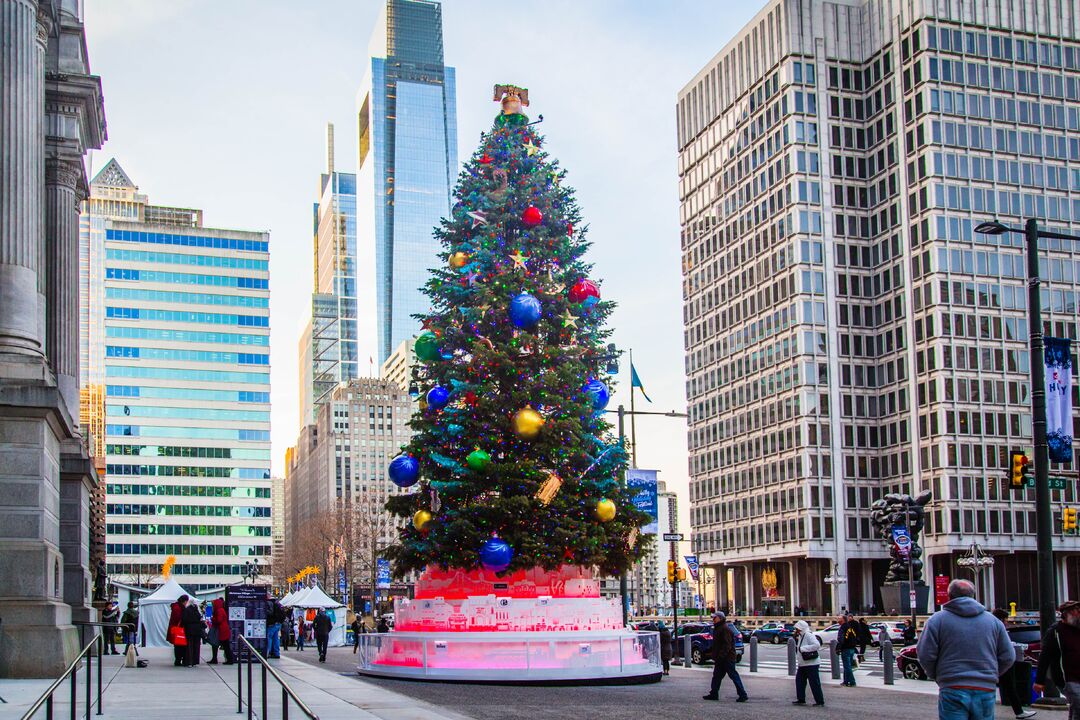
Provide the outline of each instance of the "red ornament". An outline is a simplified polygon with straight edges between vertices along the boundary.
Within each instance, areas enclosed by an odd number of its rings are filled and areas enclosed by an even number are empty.
[[[465,403],[471,407],[475,407],[477,401],[477,397],[475,393],[471,390],[466,392],[463,399]]]
[[[478,162],[482,164],[490,164],[494,160],[485,152]]]
[[[599,289],[595,283],[587,279],[580,279],[571,288],[569,292],[569,298],[572,303],[578,304],[591,301],[590,304],[594,304],[599,301],[600,297]]]
[[[569,236],[573,236],[573,226],[571,223],[567,223],[567,235]]]
[[[534,206],[529,206],[523,213],[521,218],[523,223],[528,227],[534,227],[540,224],[543,219],[543,215],[539,209]]]

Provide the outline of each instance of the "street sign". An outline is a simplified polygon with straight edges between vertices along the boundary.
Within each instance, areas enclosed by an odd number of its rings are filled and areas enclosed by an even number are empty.
[[[663,541],[668,542],[675,542],[684,540],[682,533],[663,533]]]
[[[1049,485],[1049,489],[1054,490],[1065,490],[1066,486],[1067,478],[1063,477],[1056,477],[1052,476],[1048,478]]]

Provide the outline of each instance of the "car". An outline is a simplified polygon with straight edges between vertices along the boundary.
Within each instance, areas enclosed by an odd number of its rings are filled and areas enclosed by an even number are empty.
[[[1023,624],[1024,625],[1009,625],[1006,629],[1012,642],[1023,646],[1025,660],[1037,666],[1041,646],[1041,635],[1039,626]],[[918,661],[917,648],[913,645],[905,648],[898,653],[896,658],[897,668],[905,678],[924,680],[928,679],[926,673]]]
[[[815,632],[815,636],[824,647],[828,647],[831,641],[838,640],[838,634],[840,626],[838,623],[834,623],[822,630],[820,630]]]
[[[901,621],[886,621],[884,622],[874,622],[869,624],[873,640],[872,645],[876,647],[886,637],[895,645],[904,643],[904,631],[906,628],[906,623]]]
[[[700,632],[689,635],[691,639],[691,662],[700,665],[711,661],[711,651],[713,638],[711,626]],[[741,630],[733,623],[728,622],[727,626],[732,632],[735,642],[736,663],[741,662],[744,650],[744,637]]]
[[[759,643],[766,642],[777,644],[787,641],[794,633],[794,625],[790,623],[784,623],[771,621],[766,623],[751,633],[751,637],[756,637]]]

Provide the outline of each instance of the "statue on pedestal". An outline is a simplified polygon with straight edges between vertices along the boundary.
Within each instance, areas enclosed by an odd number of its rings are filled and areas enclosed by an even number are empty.
[[[909,578],[909,556],[911,565],[910,576],[915,585],[922,585],[923,550],[918,540],[924,525],[925,507],[932,497],[931,491],[927,490],[915,497],[905,494],[890,493],[871,504],[871,521],[877,535],[890,548],[890,565],[885,579],[886,583],[906,582]]]

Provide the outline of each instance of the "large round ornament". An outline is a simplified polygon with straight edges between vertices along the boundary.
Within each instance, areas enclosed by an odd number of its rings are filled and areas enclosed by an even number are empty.
[[[437,411],[448,405],[450,392],[445,388],[441,386],[434,386],[428,392],[426,397],[428,408]]]
[[[388,473],[392,482],[399,487],[404,488],[412,486],[418,481],[420,472],[419,460],[410,454],[401,454],[394,458],[389,464]]]
[[[469,261],[469,255],[461,250],[450,255],[448,262],[451,268],[457,270],[463,268]]]
[[[423,331],[417,338],[414,345],[414,348],[417,358],[425,362],[433,361],[442,358],[438,346],[438,340],[434,333],[429,331]]]
[[[485,470],[491,462],[490,454],[485,451],[477,448],[466,457],[466,463],[470,469],[479,472]]]
[[[540,320],[542,316],[542,306],[538,299],[527,293],[520,293],[511,300],[508,313],[511,321],[517,328],[528,329],[534,327]]]
[[[543,214],[536,206],[530,206],[524,210],[521,217],[522,222],[528,227],[534,227],[540,224],[543,220]]]
[[[610,399],[610,391],[606,384],[596,378],[588,382],[583,388],[591,403],[594,411],[600,411],[606,408]]]
[[[537,411],[532,408],[527,406],[514,414],[512,422],[514,432],[519,437],[523,439],[530,440],[536,438],[539,434],[545,422],[544,418]]]
[[[510,564],[513,558],[514,552],[510,545],[498,537],[493,537],[485,542],[480,548],[479,555],[481,563],[486,570],[496,572],[500,572],[506,569]]]
[[[616,515],[616,505],[612,500],[604,498],[597,502],[595,509],[595,516],[602,522],[610,522]]]
[[[594,282],[584,278],[577,281],[571,288],[568,296],[571,303],[578,304],[583,304],[588,308],[600,301],[600,293],[598,287]]]
[[[419,531],[423,531],[432,519],[432,515],[428,510],[420,509],[412,516],[412,523],[415,529]]]

